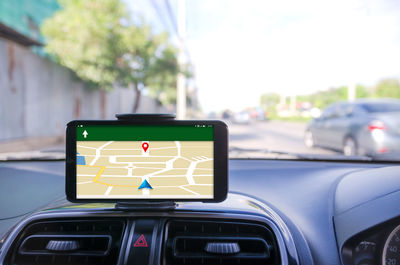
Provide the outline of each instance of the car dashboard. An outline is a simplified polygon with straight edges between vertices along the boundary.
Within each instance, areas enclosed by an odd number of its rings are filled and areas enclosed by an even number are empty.
[[[229,196],[223,203],[181,203],[173,210],[166,211],[154,209],[126,211],[115,209],[113,204],[72,204],[64,200],[64,162],[7,162],[0,164],[0,174],[3,178],[1,206],[0,234],[3,238],[1,242],[0,264],[164,264],[359,264],[383,264],[383,253],[389,258],[397,245],[396,228],[400,223],[400,177],[400,168],[397,164],[344,162],[247,159],[231,159],[229,166]]]

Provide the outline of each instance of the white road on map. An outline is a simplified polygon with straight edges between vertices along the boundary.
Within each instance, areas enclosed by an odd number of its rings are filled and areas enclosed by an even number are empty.
[[[142,169],[161,169],[141,176],[141,183],[145,180],[149,181],[149,178],[153,176],[162,177],[180,177],[185,176],[189,185],[210,186],[214,184],[196,184],[194,177],[194,171],[196,170],[197,166],[200,162],[212,161],[214,159],[204,156],[192,157],[190,159],[182,156],[181,145],[179,141],[175,141],[175,147],[159,147],[151,148],[151,142],[147,141],[143,141],[142,143],[148,143],[150,147],[147,152],[142,149],[131,149],[133,148],[125,149],[119,148],[117,149],[113,148],[107,149],[106,147],[115,141],[109,141],[97,148],[83,146],[82,144],[77,146],[84,148],[95,149],[94,159],[90,162],[89,166],[101,166],[103,165],[96,164],[100,158],[107,158],[109,163],[117,166],[111,166],[107,165],[106,168],[122,168],[127,169],[127,175],[114,175],[102,174],[101,177],[133,177],[134,163],[147,164],[163,164],[166,166],[162,168],[146,167],[139,167]],[[136,162],[119,162],[117,158],[129,158],[145,157],[154,158],[172,158],[163,162],[144,161]],[[177,149],[177,156],[154,156],[150,155],[150,150],[158,150],[161,149]],[[142,155],[102,155],[102,151],[112,151],[140,150],[142,151]],[[178,159],[183,159],[191,163],[188,168],[174,168],[174,162]],[[187,173],[183,175],[170,175],[162,176],[161,174],[174,169],[186,169]],[[200,194],[181,185],[182,186],[156,186],[159,187],[178,187],[195,195],[200,196]],[[146,188],[142,188],[142,196],[147,196],[150,194],[150,190]],[[109,186],[103,196],[108,196],[112,190],[114,186]],[[81,176],[91,176],[95,177],[97,175],[83,174]],[[209,176],[211,175],[197,174],[196,176]],[[78,184],[91,183],[86,181],[84,182],[79,182]],[[92,155],[87,155],[85,156],[89,157]]]

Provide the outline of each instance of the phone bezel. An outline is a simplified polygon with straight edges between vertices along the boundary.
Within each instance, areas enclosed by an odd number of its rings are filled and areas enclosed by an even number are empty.
[[[228,130],[227,126],[224,122],[216,120],[170,120],[152,121],[140,120],[136,121],[132,120],[75,120],[67,123],[66,134],[66,183],[65,188],[67,199],[71,202],[79,203],[90,202],[103,202],[107,203],[120,202],[164,202],[189,201],[212,202],[220,202],[226,199],[228,188]],[[162,199],[153,199],[149,198],[141,199],[106,199],[102,198],[94,199],[77,199],[76,194],[76,130],[77,125],[105,125],[109,126],[118,125],[126,125],[130,126],[141,125],[159,125],[166,126],[189,125],[195,125],[197,124],[213,125],[214,131],[214,198],[210,199],[184,199],[180,198]]]

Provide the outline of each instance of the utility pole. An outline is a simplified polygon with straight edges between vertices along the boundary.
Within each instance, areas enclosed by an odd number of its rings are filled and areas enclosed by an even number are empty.
[[[296,112],[296,94],[295,96],[294,94],[290,96],[290,111],[292,116],[294,116]]]
[[[185,49],[184,43],[186,35],[186,0],[178,0],[177,5],[178,3],[177,24],[179,41],[179,45],[178,64],[181,72],[182,71],[186,62]],[[186,78],[183,73],[179,72],[177,78],[177,119],[185,119],[186,115]]]
[[[351,83],[348,87],[348,101],[352,102],[353,101],[356,99],[356,85],[355,83]]]
[[[279,104],[280,108],[284,109],[282,108],[286,107],[286,95],[282,94],[280,94],[280,100]]]

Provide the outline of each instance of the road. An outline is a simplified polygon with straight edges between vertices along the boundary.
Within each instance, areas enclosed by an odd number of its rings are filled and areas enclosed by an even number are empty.
[[[229,129],[230,147],[253,148],[264,148],[270,150],[306,154],[337,154],[336,152],[319,148],[308,149],[304,144],[303,140],[303,136],[307,123],[275,121],[255,121],[246,125],[228,123]]]
[[[230,147],[255,148],[264,148],[269,150],[273,150],[286,152],[306,154],[338,154],[335,152],[319,148],[307,149],[303,142],[303,135],[307,124],[298,122],[268,121],[256,121],[246,125],[233,124],[228,122],[230,138]],[[36,140],[36,139],[31,140],[32,144],[27,144],[26,140],[22,141],[8,142],[2,144],[0,141],[0,153],[5,152],[13,152],[37,150],[59,150],[63,152],[65,144],[60,139],[57,143],[51,142],[48,143],[42,139]]]

